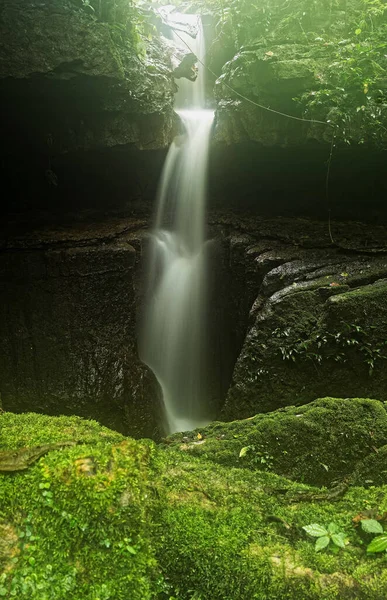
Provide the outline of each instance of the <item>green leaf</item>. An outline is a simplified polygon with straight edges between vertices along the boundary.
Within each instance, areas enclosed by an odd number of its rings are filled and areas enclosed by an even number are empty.
[[[374,519],[363,519],[365,520],[361,520],[361,526],[363,530],[367,533],[383,534],[384,532],[382,525],[376,520]]]
[[[326,536],[328,535],[328,531],[322,526],[318,524],[312,524],[310,525],[304,526],[303,529],[310,535],[314,537],[319,537]]]
[[[368,553],[373,553],[382,552],[386,550],[387,550],[387,535],[382,535],[373,539],[371,543],[368,545],[367,550]]]
[[[239,458],[241,458],[245,456],[250,449],[250,446],[247,446],[242,448],[239,454]]]
[[[332,534],[337,533],[338,533],[339,529],[337,525],[335,523],[331,522],[328,526],[328,532]]]
[[[137,551],[133,546],[128,546],[130,545],[126,546],[126,550],[131,554],[134,555],[138,552]]]
[[[329,536],[322,536],[324,537],[320,537],[316,540],[315,547],[315,551],[318,552],[329,545],[330,540]]]
[[[333,543],[337,546],[341,548],[345,548],[345,534],[343,533],[336,533],[331,536]]]

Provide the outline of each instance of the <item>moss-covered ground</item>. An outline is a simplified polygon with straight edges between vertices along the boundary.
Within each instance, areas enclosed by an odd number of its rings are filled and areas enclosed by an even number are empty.
[[[367,555],[366,546],[373,535],[364,533],[353,520],[360,513],[377,515],[382,524],[387,510],[387,486],[366,483],[367,460],[385,443],[385,411],[382,404],[366,400],[354,401],[353,420],[346,409],[350,401],[320,400],[309,406],[310,420],[327,431],[333,425],[328,412],[336,410],[336,420],[350,434],[348,446],[358,449],[362,473],[355,461],[351,463],[358,478],[350,480],[343,493],[329,500],[329,490],[300,483],[301,468],[289,470],[289,478],[277,474],[274,460],[262,470],[238,468],[240,450],[248,445],[252,429],[262,427],[259,417],[241,423],[219,424],[158,447],[150,440],[135,441],[79,418],[0,414],[1,451],[15,450],[15,456],[23,456],[23,448],[76,440],[76,446],[54,447],[22,471],[0,472],[0,597],[36,600],[119,600],[123,599],[194,600],[360,599],[383,600],[387,597],[387,554]],[[326,526],[332,522],[345,534],[346,547],[336,552],[331,548],[315,553],[313,540],[302,528],[314,522]],[[209,450],[200,455],[188,448],[196,442],[195,448],[208,448],[216,438],[229,447],[229,464],[218,464]],[[283,419],[304,419],[308,412],[305,406],[299,418],[293,410],[274,413],[265,417],[279,423],[278,432],[291,426]],[[328,464],[336,464],[345,446],[345,440]],[[373,440],[374,452],[363,435],[366,429]],[[301,458],[305,469],[310,457]],[[288,452],[298,452],[295,444]]]

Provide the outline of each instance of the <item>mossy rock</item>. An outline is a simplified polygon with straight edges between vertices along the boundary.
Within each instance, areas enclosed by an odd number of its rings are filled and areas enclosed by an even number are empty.
[[[189,454],[226,465],[257,470],[271,471],[286,477],[314,485],[328,485],[351,475],[359,461],[371,454],[375,454],[378,448],[387,443],[387,413],[382,402],[365,399],[346,399],[324,398],[300,407],[289,407],[265,414],[260,414],[248,419],[229,423],[215,423],[200,431],[198,440],[195,432],[188,434],[176,434],[166,441]]]
[[[0,550],[0,596],[45,600],[121,598],[130,590],[129,598],[141,600],[150,597],[155,564],[147,523],[147,474],[152,452],[152,445],[127,439],[92,422],[73,417],[48,417],[40,415],[13,415],[6,413],[0,416],[2,449],[14,449],[22,446],[79,439],[80,444],[74,447],[51,451],[20,473],[0,473],[0,524],[3,534],[3,541]]]
[[[217,140],[230,143],[251,140],[267,146],[294,146],[313,142],[332,144],[332,135],[338,143],[386,146],[385,124],[387,113],[384,107],[386,97],[384,40],[385,36],[385,7],[383,2],[300,2],[292,0],[286,3],[260,0],[254,4],[230,0],[226,25],[222,14],[220,32],[210,52],[212,64],[218,65],[226,47],[229,58],[234,47],[234,57],[226,62],[215,86],[215,91],[218,102],[217,121]],[[273,114],[273,109],[291,117]],[[306,119],[303,124],[293,119]],[[372,51],[372,58],[364,59]],[[372,88],[366,83],[372,80]]]
[[[352,521],[360,511],[373,507],[381,516],[386,505],[385,487],[368,489],[360,487],[352,489],[335,502],[313,500],[318,496],[317,490],[269,473],[248,471],[217,465],[186,453],[177,456],[175,450],[167,449],[162,483],[165,496],[159,515],[163,525],[160,536],[156,541],[156,550],[163,573],[174,593],[173,598],[191,599],[196,597],[206,600],[294,600],[354,598],[382,600],[387,591],[386,556],[367,557],[364,546],[371,538],[363,535]],[[318,553],[314,549],[315,540],[305,534],[303,527],[314,522],[326,526],[332,522],[346,535],[346,548],[336,554],[334,550]]]
[[[173,104],[175,88],[170,57],[156,31],[146,45],[138,32],[134,13],[128,3],[120,3],[129,14],[124,17],[113,1],[114,23],[101,22],[95,15],[105,11],[107,2],[96,2],[97,11],[93,12],[90,1],[68,2],[55,0],[36,4],[25,0],[2,3],[0,17],[0,87],[4,103],[4,122],[8,124],[2,142],[7,151],[20,153],[19,126],[24,136],[29,138],[32,149],[57,154],[105,148],[132,143],[146,149],[167,147],[173,138],[175,127]]]
[[[264,276],[250,315],[250,326],[234,369],[233,378],[221,415],[221,420],[229,421],[293,404],[305,404],[319,397],[366,397],[387,401],[387,317],[384,299],[387,291],[386,262],[384,258],[342,257],[334,254],[325,256],[311,253],[298,259],[287,261],[272,269]]]
[[[358,482],[362,485],[374,486],[387,485],[387,445],[385,445],[376,449],[357,466],[354,477],[354,481]]]
[[[32,444],[53,444],[71,439],[80,442],[77,446],[51,450],[22,472],[0,473],[0,597],[34,600],[127,600],[194,600],[337,600],[347,598],[370,600],[384,600],[387,593],[387,554],[368,558],[364,549],[367,540],[351,520],[362,510],[375,509],[381,516],[387,509],[387,487],[353,488],[333,503],[323,499],[319,490],[274,474],[226,467],[171,447],[158,448],[152,442],[130,440],[82,418],[0,414],[2,449],[20,451],[30,436]],[[316,554],[313,540],[302,528],[314,522],[326,526],[333,521],[345,535],[347,546],[336,554],[331,548]]]

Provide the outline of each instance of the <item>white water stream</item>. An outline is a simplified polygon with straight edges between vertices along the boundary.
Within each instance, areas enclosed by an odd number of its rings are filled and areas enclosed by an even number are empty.
[[[209,140],[214,113],[205,109],[205,83],[203,69],[199,70],[197,81],[179,80],[179,90],[176,96],[175,108],[183,122],[186,133],[174,140],[167,155],[160,184],[155,225],[151,238],[147,290],[142,331],[140,337],[139,351],[141,359],[153,370],[162,388],[167,432],[190,430],[208,423],[210,419],[204,369],[206,362],[206,273],[205,213],[206,182]],[[172,15],[168,16],[169,21],[175,20],[193,26],[198,25],[198,34],[195,40],[182,31],[175,35],[175,43],[187,50],[184,39],[199,59],[203,60],[205,53],[204,39],[201,24],[196,15]]]

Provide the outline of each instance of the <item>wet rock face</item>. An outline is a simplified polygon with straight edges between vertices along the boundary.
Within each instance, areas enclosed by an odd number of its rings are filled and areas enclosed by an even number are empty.
[[[232,383],[222,413],[224,419],[240,418],[291,404],[304,404],[323,394],[356,398],[360,394],[386,401],[387,319],[385,300],[387,291],[387,257],[381,228],[368,229],[369,239],[366,234],[367,228],[353,225],[352,240],[338,233],[335,246],[324,240],[323,229],[319,231],[305,221],[306,229],[302,232],[302,220],[298,232],[293,228],[291,243],[279,239],[286,231],[277,230],[277,240],[256,238],[257,230],[247,235],[231,238],[231,256],[238,257],[234,267],[245,291],[240,294],[239,306],[251,300],[249,317],[239,321],[241,335],[244,326],[247,333],[235,366]],[[266,221],[266,233],[273,235],[273,230]]]
[[[0,256],[1,298],[0,321],[0,347],[1,396],[4,409],[17,412],[33,411],[51,414],[76,414],[96,419],[119,431],[140,435],[153,436],[158,415],[160,395],[158,385],[153,376],[137,357],[136,342],[136,316],[138,292],[138,255],[123,226],[76,232],[42,236],[18,242],[14,240]]]
[[[299,219],[243,217],[210,213],[210,252],[207,327],[209,347],[207,379],[213,413],[228,421],[294,404],[304,404],[324,395],[357,397],[361,394],[386,401],[387,322],[385,301],[387,285],[386,227],[379,226],[331,222],[331,231],[335,244],[331,243],[327,223]],[[0,253],[0,390],[4,409],[23,412],[32,411],[51,414],[75,414],[95,419],[119,431],[138,436],[156,437],[161,420],[159,387],[154,377],[137,357],[137,322],[141,314],[144,255],[144,232],[150,218],[145,218],[83,223],[16,234],[9,231]]]
[[[172,105],[175,88],[168,54],[156,37],[148,46],[147,55],[140,59],[131,44],[119,44],[113,39],[114,29],[107,23],[98,22],[96,18],[72,4],[57,1],[37,4],[25,0],[3,1],[0,6],[0,85],[3,101],[3,153],[20,154],[26,143],[39,151],[50,149],[56,154],[133,143],[139,147],[158,148],[167,146],[171,140],[173,125]]]

